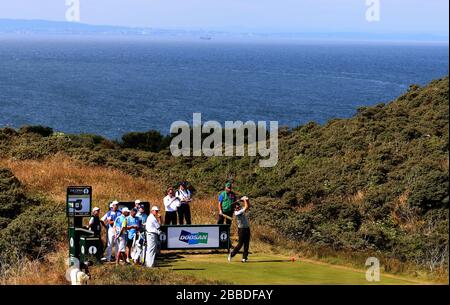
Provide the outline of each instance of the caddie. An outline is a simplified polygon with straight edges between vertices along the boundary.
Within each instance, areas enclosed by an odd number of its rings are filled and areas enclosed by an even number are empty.
[[[232,223],[232,219],[234,207],[234,203],[236,202],[236,195],[232,190],[232,183],[228,181],[225,185],[225,190],[220,193],[218,199],[219,203],[218,206],[219,212],[219,216],[217,224],[223,224],[225,220],[225,219],[224,215],[228,216],[226,219],[226,224],[230,224]]]
[[[111,262],[112,253],[114,248],[116,253],[117,251],[117,245],[115,241],[115,238],[114,223],[117,217],[121,216],[122,213],[118,210],[118,201],[113,201],[110,205],[110,209],[101,219],[105,225],[107,229],[106,231],[107,233],[107,242],[106,257],[101,260],[107,260],[105,261]]]
[[[127,263],[126,251],[127,229],[127,217],[129,216],[130,210],[126,207],[124,207],[121,212],[123,214],[116,218],[115,223],[114,221],[115,240],[117,244],[116,263],[118,265],[121,259],[126,263]]]

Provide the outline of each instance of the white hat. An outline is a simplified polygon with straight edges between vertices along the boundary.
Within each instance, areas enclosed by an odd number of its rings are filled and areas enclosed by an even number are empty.
[[[151,211],[159,211],[159,208],[157,206],[153,206],[151,209]]]
[[[135,204],[140,204],[141,202],[141,200],[137,199],[136,201],[135,199]]]
[[[115,201],[111,202],[110,207],[111,208],[114,206],[112,205],[117,205],[120,203],[118,201],[114,200]]]
[[[93,209],[93,213],[94,211],[98,211],[101,209],[98,207],[94,207]]]
[[[123,213],[128,212],[129,214],[130,210],[126,207],[122,208],[121,212]]]

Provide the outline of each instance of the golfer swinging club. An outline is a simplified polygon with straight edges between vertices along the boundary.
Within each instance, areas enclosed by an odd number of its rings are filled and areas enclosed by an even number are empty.
[[[234,214],[235,215],[238,228],[238,243],[234,249],[230,253],[228,257],[228,261],[231,262],[231,260],[240,250],[243,246],[244,248],[243,253],[243,257],[241,261],[244,263],[248,261],[248,255],[250,240],[250,231],[249,222],[245,212],[249,209],[250,205],[249,200],[247,196],[243,196],[241,199],[244,203],[243,209],[239,203],[235,203],[234,208],[235,209]]]

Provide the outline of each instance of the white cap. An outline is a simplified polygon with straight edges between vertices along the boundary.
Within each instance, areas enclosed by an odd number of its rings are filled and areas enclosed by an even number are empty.
[[[128,212],[129,214],[130,210],[126,207],[122,208],[121,212],[123,213]]]
[[[135,199],[135,204],[140,204],[141,202],[141,200],[137,199],[136,201]]]
[[[98,207],[94,207],[93,209],[93,213],[94,211],[98,211],[101,209]]]
[[[159,211],[159,208],[157,206],[153,206],[151,209],[151,211]]]
[[[119,203],[119,202],[115,200],[110,204],[110,208],[114,207],[112,206],[114,205],[118,205]]]

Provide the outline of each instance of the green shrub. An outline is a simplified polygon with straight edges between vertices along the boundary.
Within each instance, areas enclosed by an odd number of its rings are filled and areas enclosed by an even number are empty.
[[[128,133],[122,136],[122,147],[126,148],[130,148],[142,150],[147,151],[158,152],[165,148],[167,148],[170,144],[170,137],[165,137],[158,132],[159,131],[151,130],[146,132],[134,132]]]
[[[40,135],[43,137],[47,137],[52,135],[53,134],[53,130],[52,128],[38,125],[34,126],[24,126],[19,129],[19,133],[22,134],[32,133]]]
[[[24,191],[20,183],[9,170],[4,169],[0,169],[0,268],[4,267],[17,262],[21,257],[40,258],[53,250],[57,242],[61,241],[65,234],[66,222],[63,208],[52,203],[44,204],[40,201],[35,199],[29,198]]]
[[[425,268],[448,265],[448,256],[442,254],[448,245],[448,197],[449,112],[448,77],[422,88],[414,86],[394,102],[361,108],[353,118],[333,120],[322,126],[314,122],[289,130],[283,130],[279,143],[279,162],[275,168],[258,168],[259,157],[172,157],[168,148],[170,139],[154,131],[124,134],[121,143],[105,143],[106,139],[94,136],[77,136],[45,137],[31,133],[15,135],[13,131],[4,129],[0,132],[0,156],[24,159],[38,159],[58,153],[64,153],[87,164],[112,167],[132,175],[148,177],[159,180],[162,185],[170,185],[181,180],[188,180],[199,194],[218,194],[227,179],[234,179],[236,193],[251,196],[253,205],[249,215],[255,223],[276,228],[289,238],[320,247],[346,251],[370,251],[381,253],[386,257],[406,261],[412,261]],[[29,199],[21,199],[20,191],[0,200],[4,207],[0,212],[0,217],[10,218],[18,207],[25,206]],[[20,202],[19,206],[7,202]],[[13,179],[7,174],[5,180]]]

